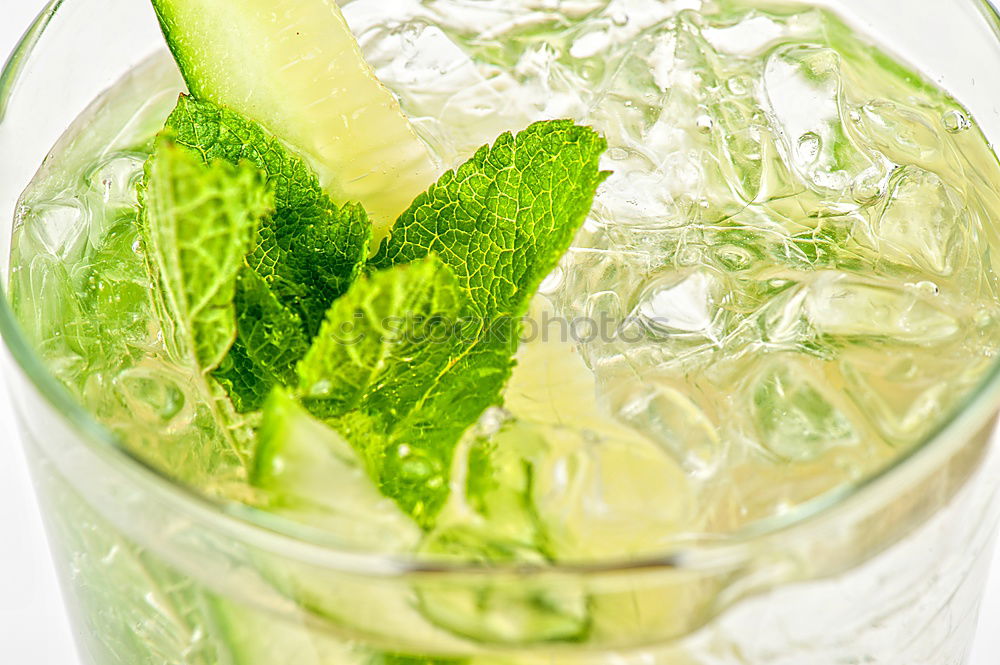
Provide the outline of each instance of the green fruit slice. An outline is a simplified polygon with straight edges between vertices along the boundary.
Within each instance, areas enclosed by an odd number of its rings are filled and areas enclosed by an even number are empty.
[[[167,40],[192,94],[226,106],[258,122],[302,152],[319,174],[323,185],[336,200],[360,202],[372,216],[378,240],[408,205],[434,181],[438,171],[427,146],[418,138],[391,92],[381,84],[366,61],[336,2],[332,0],[300,0],[278,3],[273,0],[152,0]]]

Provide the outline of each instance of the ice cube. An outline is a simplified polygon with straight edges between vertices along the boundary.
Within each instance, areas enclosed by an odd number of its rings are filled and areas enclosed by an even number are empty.
[[[883,340],[893,343],[930,345],[939,344],[956,335],[960,329],[959,321],[924,294],[897,282],[831,271],[819,271],[810,285],[805,304],[805,310],[810,323],[821,335],[858,340]]]
[[[856,445],[859,440],[858,432],[826,379],[821,375],[815,374],[809,364],[787,355],[774,357],[756,379],[750,392],[751,408],[761,444],[780,460],[803,461],[813,460],[831,448]]]
[[[517,91],[519,85],[508,72],[486,63],[477,63],[439,27],[422,21],[415,20],[401,25],[378,22],[365,28],[360,41],[372,44],[365,54],[382,82],[391,88],[408,91],[401,101],[408,116],[414,119],[415,126],[436,149],[441,162],[450,166],[469,157],[479,146],[494,141],[502,132],[521,130],[540,115],[531,102],[542,97],[531,97]]]
[[[665,336],[678,335],[690,335],[702,337],[715,342],[718,338],[719,301],[723,295],[720,280],[708,270],[697,270],[686,275],[671,274],[655,280],[646,287],[634,312],[634,317],[651,332]]]
[[[760,520],[783,515],[850,482],[856,482],[880,468],[899,453],[883,443],[874,432],[865,429],[866,437],[861,445],[832,447],[819,452],[814,458],[805,460],[789,460],[753,458],[725,466],[706,488],[701,500],[707,508],[701,528],[704,532],[730,533]]]
[[[947,135],[939,131],[938,124],[940,120],[924,112],[886,99],[875,98],[867,101],[860,106],[860,126],[865,133],[868,141],[895,164],[911,164],[930,169],[942,161],[942,137]]]
[[[701,409],[681,390],[653,377],[640,379],[623,379],[619,381],[615,391],[607,398],[615,404],[614,413],[619,420],[660,446],[680,464],[690,476],[702,478],[712,475],[724,456],[725,447],[715,426]]]
[[[782,140],[789,164],[807,186],[824,196],[838,198],[861,173],[880,164],[856,146],[842,119],[842,89],[841,56],[832,48],[799,44],[779,48],[769,56],[763,74],[764,92],[770,114],[774,119],[776,131]]]
[[[704,36],[714,48],[723,53],[748,56],[754,55],[785,34],[787,28],[772,18],[762,14],[750,13],[739,21],[729,25],[716,27],[712,26],[707,28],[703,32]]]
[[[22,265],[13,272],[11,279],[11,295],[12,305],[25,334],[39,352],[49,368],[64,382],[74,383],[87,365],[87,347],[90,340],[78,295],[63,262],[47,254],[41,253],[32,258],[27,266]],[[24,251],[23,245],[18,242],[18,251]]]
[[[638,294],[630,299],[635,303],[627,316],[615,327],[609,327],[611,337],[601,337],[583,346],[584,355],[605,388],[622,374],[643,372],[645,367],[679,376],[702,368],[713,360],[721,350],[723,340],[732,328],[734,316],[723,306],[728,284],[719,273],[704,267],[683,271],[658,272],[641,282],[630,285],[630,290],[639,289]],[[616,302],[626,303],[628,295],[620,296],[611,292],[598,292],[591,297],[591,306],[599,298],[607,307]]]
[[[840,362],[840,368],[846,382],[845,392],[879,432],[893,445],[904,445],[919,440],[935,427],[954,404],[957,397],[964,394],[975,385],[976,379],[988,367],[990,360],[986,358],[970,359],[964,350],[952,347],[901,351],[891,358],[875,349],[858,348],[846,353]],[[954,367],[965,366],[965,372],[955,374]]]
[[[36,204],[26,203],[19,220],[23,230],[22,243],[27,243],[22,251],[31,251],[32,245],[36,251],[44,252],[64,260],[71,260],[79,257],[86,248],[87,230],[90,224],[90,214],[84,203],[76,199],[66,199]]]
[[[955,246],[964,230],[969,230],[972,224],[965,206],[957,193],[935,174],[914,166],[903,168],[893,179],[887,201],[873,226],[878,249],[886,259],[941,275],[950,275],[954,268]]]
[[[532,499],[553,554],[557,559],[578,561],[627,558],[663,552],[694,518],[694,500],[690,482],[678,464],[659,446],[635,434],[619,433],[614,437],[572,428],[546,427],[543,434],[551,449],[534,468]]]
[[[762,342],[770,349],[780,349],[793,350],[815,337],[804,310],[804,304],[808,295],[808,290],[800,284],[790,284],[775,287],[777,292],[760,310],[756,317],[761,333]]]
[[[630,357],[635,366],[653,367],[690,355],[700,349],[708,351],[718,349],[730,323],[730,317],[723,305],[728,286],[721,276],[708,268],[698,268],[688,271],[663,273],[652,277],[643,287],[631,312],[617,331],[617,351]]]

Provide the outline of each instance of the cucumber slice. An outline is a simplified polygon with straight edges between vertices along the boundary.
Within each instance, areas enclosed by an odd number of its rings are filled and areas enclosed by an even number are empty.
[[[353,549],[382,552],[389,554],[415,551],[424,532],[390,500],[381,495],[365,471],[355,451],[337,432],[308,413],[294,398],[277,389],[266,404],[250,481],[270,498],[269,511],[326,531]],[[467,647],[466,643],[430,624],[418,610],[415,595],[406,579],[390,577],[382,578],[320,570],[291,562],[261,563],[259,569],[272,586],[300,607],[321,619],[361,635],[417,636],[444,651]]]
[[[340,639],[320,628],[308,624],[304,617],[298,623],[291,615],[273,616],[221,599],[214,599],[210,604],[214,626],[227,640],[230,649],[219,662],[228,665],[464,665],[468,660],[397,654],[377,651],[359,643]]]
[[[223,661],[235,665],[368,665],[370,659],[359,650],[305,623],[293,623],[290,618],[267,615],[257,610],[253,610],[224,599],[217,598],[208,603],[218,633],[223,635],[229,651]]]
[[[271,511],[324,530],[353,548],[397,552],[411,551],[421,539],[421,532],[414,522],[399,509],[394,502],[380,494],[368,475],[354,449],[334,430],[314,418],[294,399],[278,389],[273,393],[265,407],[251,479],[252,484],[268,493]]]
[[[164,34],[192,94],[229,107],[258,122],[300,151],[317,171],[327,191],[340,202],[358,201],[367,209],[376,228],[376,240],[384,236],[391,224],[436,178],[438,169],[426,145],[418,138],[391,92],[381,84],[366,61],[335,0],[152,0]]]

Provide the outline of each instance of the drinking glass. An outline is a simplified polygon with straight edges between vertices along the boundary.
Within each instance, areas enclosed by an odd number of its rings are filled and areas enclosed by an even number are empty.
[[[996,368],[944,424],[888,469],[719,542],[692,545],[640,560],[528,568],[431,563],[344,548],[324,534],[244,506],[210,500],[176,484],[123,449],[79,406],[48,372],[1,297],[0,327],[8,349],[7,376],[83,659],[87,665],[195,664],[268,665],[428,664],[517,665],[962,665],[972,639],[1000,512],[1000,455],[990,443],[994,417],[1000,406],[1000,372]],[[9,62],[0,81],[0,283],[8,284],[10,241],[19,196],[60,135],[97,95],[164,46],[154,16],[144,0],[55,0],[44,10]],[[967,105],[990,140],[1000,143],[1000,18],[983,0],[833,0],[826,2],[868,33],[888,37],[890,46]],[[612,621],[594,624],[585,638],[569,644],[551,640],[534,619],[539,604],[567,608],[603,608]],[[432,623],[435,607],[449,618]],[[380,11],[382,0],[359,0]]]

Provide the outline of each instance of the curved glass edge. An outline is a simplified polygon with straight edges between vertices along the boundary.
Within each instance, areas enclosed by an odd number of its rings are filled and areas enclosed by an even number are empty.
[[[566,563],[544,567],[429,562],[407,557],[346,549],[318,529],[242,504],[216,499],[178,482],[129,451],[83,407],[49,371],[24,336],[7,298],[7,283],[0,284],[0,335],[17,367],[44,400],[94,452],[148,490],[160,494],[194,517],[233,537],[305,563],[335,570],[372,576],[429,575],[595,575],[655,570],[715,570],[733,567],[748,559],[753,546],[762,541],[791,536],[796,531],[831,516],[833,511],[879,487],[916,463],[917,459],[947,444],[949,439],[987,424],[1000,404],[1000,361],[996,362],[982,381],[944,421],[921,441],[884,468],[856,482],[846,483],[782,515],[764,519],[726,537],[691,542],[657,556],[583,563]],[[4,121],[8,106],[35,46],[65,0],[52,0],[31,25],[0,72],[0,124]],[[1000,39],[1000,9],[990,0],[972,0],[994,32]]]
[[[995,35],[1000,39],[1000,4],[995,0],[983,0],[976,3],[978,8],[992,28]]]
[[[14,86],[18,80],[25,64],[32,49],[45,30],[64,0],[51,0],[29,27],[0,71],[0,123],[4,119],[6,111]]]

